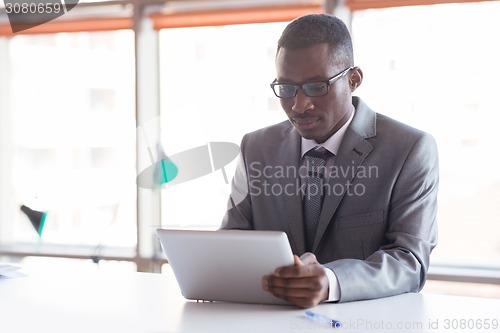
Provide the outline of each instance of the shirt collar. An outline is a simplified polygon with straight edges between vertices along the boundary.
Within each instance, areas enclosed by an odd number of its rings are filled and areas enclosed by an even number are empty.
[[[355,112],[353,112],[347,122],[336,132],[323,143],[319,144],[314,140],[304,139],[306,138],[301,138],[301,158],[311,149],[321,147],[325,147],[329,151],[335,155],[337,155],[339,148],[345,133],[353,118]]]

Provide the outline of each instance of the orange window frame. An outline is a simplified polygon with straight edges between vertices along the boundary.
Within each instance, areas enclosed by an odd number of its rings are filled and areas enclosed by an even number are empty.
[[[406,6],[426,5],[441,4],[458,3],[477,2],[481,2],[486,0],[403,0],[345,0],[345,5],[351,11],[370,9],[375,9]]]
[[[133,25],[132,18],[128,17],[110,17],[106,18],[100,17],[98,18],[94,18],[74,20],[62,20],[57,19],[14,34],[9,24],[0,24],[0,37],[11,37],[16,35],[29,34],[49,34],[63,32],[87,32],[106,31],[126,29],[132,29]]]
[[[153,27],[157,30],[168,28],[211,26],[275,22],[288,22],[300,16],[310,13],[324,13],[326,0],[315,0],[310,2],[280,5],[254,6],[214,9],[185,10],[181,11],[168,10],[148,15],[153,23]],[[125,29],[133,29],[133,17],[113,17],[97,17],[71,20],[57,19],[35,27],[14,34],[9,24],[5,23],[0,24],[0,37],[11,37],[18,34],[48,34],[62,32],[80,32],[107,31]],[[350,11],[376,8],[453,3],[480,2],[485,0],[366,0],[345,0],[345,5]]]
[[[240,24],[247,24],[277,22],[286,22],[309,13],[323,13],[324,9],[321,1],[303,4],[245,7],[184,11],[174,12],[176,11],[167,11],[160,13],[154,13],[149,16],[153,22],[153,27],[158,30],[168,28],[176,28],[210,26],[216,26]]]

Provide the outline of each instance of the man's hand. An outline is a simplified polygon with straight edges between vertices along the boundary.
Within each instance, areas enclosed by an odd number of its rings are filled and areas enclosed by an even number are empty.
[[[317,260],[314,254],[310,253],[306,253],[299,257],[294,255],[294,266],[279,267],[272,275],[263,276],[262,281],[263,290],[264,289],[270,292],[274,295],[300,307],[307,308],[315,306],[321,302],[328,299],[329,287],[329,281],[323,266]]]

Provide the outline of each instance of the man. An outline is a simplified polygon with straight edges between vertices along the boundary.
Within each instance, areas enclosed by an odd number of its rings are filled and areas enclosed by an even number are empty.
[[[438,162],[436,144],[431,136],[373,111],[359,98],[351,95],[362,82],[362,70],[354,66],[351,37],[345,25],[337,18],[324,14],[313,14],[297,18],[286,27],[278,43],[276,58],[277,78],[271,85],[289,120],[245,135],[241,144],[241,153],[234,179],[227,212],[222,223],[222,229],[282,230],[287,233],[295,258],[295,265],[279,268],[272,274],[262,278],[263,289],[300,307],[312,307],[324,301],[348,301],[377,298],[408,292],[418,292],[424,285],[431,252],[437,241],[436,212],[437,208]],[[322,194],[321,212],[311,213],[318,204],[310,204],[318,192]]]

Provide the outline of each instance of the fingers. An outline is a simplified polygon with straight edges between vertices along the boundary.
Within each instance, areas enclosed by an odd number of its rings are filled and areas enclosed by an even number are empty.
[[[314,276],[306,278],[281,278],[271,275],[267,277],[265,284],[268,290],[272,290],[276,293],[282,295],[289,294],[294,297],[307,296],[307,293],[318,291],[321,291],[324,286],[323,275]]]
[[[262,282],[263,289],[267,290],[277,297],[284,299],[292,303],[302,307],[309,307],[317,305],[328,297],[329,283],[323,266],[318,263],[313,253],[307,253],[300,257],[294,256],[294,265],[279,268],[271,275],[263,277]]]
[[[316,260],[315,255],[311,254],[314,259],[306,258],[306,263],[302,258],[295,257],[294,266],[287,266],[278,268],[274,271],[273,275],[277,277],[284,278],[299,278],[316,276],[318,274],[324,273],[324,269]]]
[[[291,303],[305,308],[314,306],[327,299],[328,287],[328,281],[326,277],[318,276],[303,278],[279,278],[273,275],[270,275],[265,278],[263,282],[263,287],[277,297],[285,300]]]

